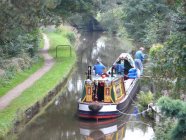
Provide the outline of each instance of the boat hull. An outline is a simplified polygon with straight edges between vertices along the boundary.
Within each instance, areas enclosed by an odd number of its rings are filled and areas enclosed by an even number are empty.
[[[116,118],[122,115],[121,111],[122,112],[126,112],[128,108],[134,97],[139,89],[138,79],[135,79],[131,85],[128,89],[126,93],[126,97],[121,101],[120,102],[115,104],[111,103],[93,102],[94,103],[81,102],[81,100],[78,101],[78,115],[80,118],[93,119],[107,119]],[[90,105],[91,106],[94,104],[98,104],[102,106],[98,111],[94,111],[90,109]]]

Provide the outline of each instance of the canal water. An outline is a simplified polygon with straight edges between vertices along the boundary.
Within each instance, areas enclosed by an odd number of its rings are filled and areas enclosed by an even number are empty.
[[[85,74],[88,65],[93,65],[96,61],[97,58],[101,59],[103,64],[109,68],[121,52],[131,52],[133,48],[130,42],[126,40],[119,40],[115,37],[112,37],[106,34],[102,33],[92,33],[84,32],[81,36],[81,42],[78,47],[77,51],[78,57],[77,67],[75,71],[72,75],[63,91],[56,98],[54,102],[45,109],[43,113],[36,118],[23,129],[18,135],[16,139],[21,140],[108,140],[106,139],[113,140],[148,140],[152,138],[154,134],[153,127],[153,122],[148,120],[147,118],[135,115],[124,115],[116,119],[109,120],[96,122],[94,121],[82,120],[78,118],[76,113],[77,107],[77,99],[81,96],[82,92],[84,79],[86,78]],[[135,101],[133,101],[127,113],[132,114],[138,112]]]

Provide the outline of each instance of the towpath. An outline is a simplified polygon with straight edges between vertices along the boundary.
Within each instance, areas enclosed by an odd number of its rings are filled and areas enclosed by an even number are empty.
[[[21,95],[23,92],[25,90],[30,87],[39,79],[47,72],[51,69],[54,64],[54,60],[53,59],[48,53],[49,48],[50,46],[48,37],[43,32],[44,43],[44,47],[41,51],[42,54],[44,58],[44,66],[37,71],[29,77],[26,80],[15,87],[3,96],[0,99],[0,110],[1,110],[8,106],[11,102],[13,100],[17,97]]]

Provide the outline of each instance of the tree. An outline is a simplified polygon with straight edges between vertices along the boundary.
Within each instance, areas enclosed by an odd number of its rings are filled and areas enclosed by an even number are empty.
[[[111,9],[106,12],[102,12],[102,13],[100,12],[97,17],[98,20],[104,28],[108,30],[109,32],[114,33],[118,32],[120,29],[120,33],[122,28],[123,28],[122,25],[122,19],[124,16],[124,15],[121,8],[114,8],[112,9]]]
[[[35,0],[26,1],[22,0],[18,0],[4,1],[0,0],[0,11],[1,9],[0,18],[0,39],[1,45],[0,43],[0,48],[3,53],[5,57],[15,57],[15,56],[24,52],[29,52],[30,49],[36,50],[38,45],[37,46],[38,32],[38,25],[40,21],[44,8],[44,2],[39,0],[35,1]]]
[[[38,30],[39,26],[51,24],[59,25],[62,21],[59,17],[68,16],[74,12],[85,12],[89,11],[91,13],[92,9],[96,3],[92,1],[78,0],[7,0],[9,1],[4,0],[0,0],[0,8],[1,12],[0,13],[0,51],[2,55],[0,57],[7,58],[11,57],[15,57],[20,54],[25,53],[33,52],[37,51],[38,45],[38,34],[39,34]],[[29,54],[32,56],[34,55]]]
[[[124,4],[124,11],[126,12],[126,16],[124,20],[124,24],[127,30],[127,31],[132,38],[135,39],[136,42],[140,42],[143,43],[146,38],[145,38],[147,26],[149,22],[155,14],[161,14],[167,10],[167,8],[164,4],[164,3],[159,0],[126,0]]]

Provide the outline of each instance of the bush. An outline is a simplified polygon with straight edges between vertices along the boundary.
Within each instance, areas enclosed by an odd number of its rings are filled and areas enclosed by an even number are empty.
[[[4,75],[0,77],[0,86],[5,86],[9,83],[10,79],[14,78],[15,74],[15,70],[14,67],[12,67],[8,70],[6,70]]]
[[[158,57],[158,52],[160,52],[164,46],[161,44],[153,44],[151,48],[150,49],[149,54],[152,59],[157,59]]]
[[[76,42],[76,38],[74,33],[70,32],[68,32],[67,34],[66,32],[66,37],[69,39],[72,44],[72,45]]]
[[[158,101],[158,105],[165,116],[165,117],[174,118],[176,120],[177,120],[174,126],[170,129],[170,133],[167,135],[171,138],[169,139],[185,140],[186,132],[186,103],[182,101],[178,100],[172,100],[171,98],[167,97],[161,97]]]
[[[36,56],[32,58],[31,58],[25,53],[21,54],[18,57],[5,60],[0,59],[0,65],[3,71],[5,71],[5,73],[4,74],[0,76],[0,86],[5,86],[9,83],[11,79],[14,79],[15,74],[23,71],[26,69],[30,68],[33,64],[38,62],[39,61],[38,56]]]
[[[146,93],[142,91],[137,95],[138,100],[138,104],[140,112],[146,109],[147,109],[148,105],[148,104],[153,102],[153,95],[150,91]]]

